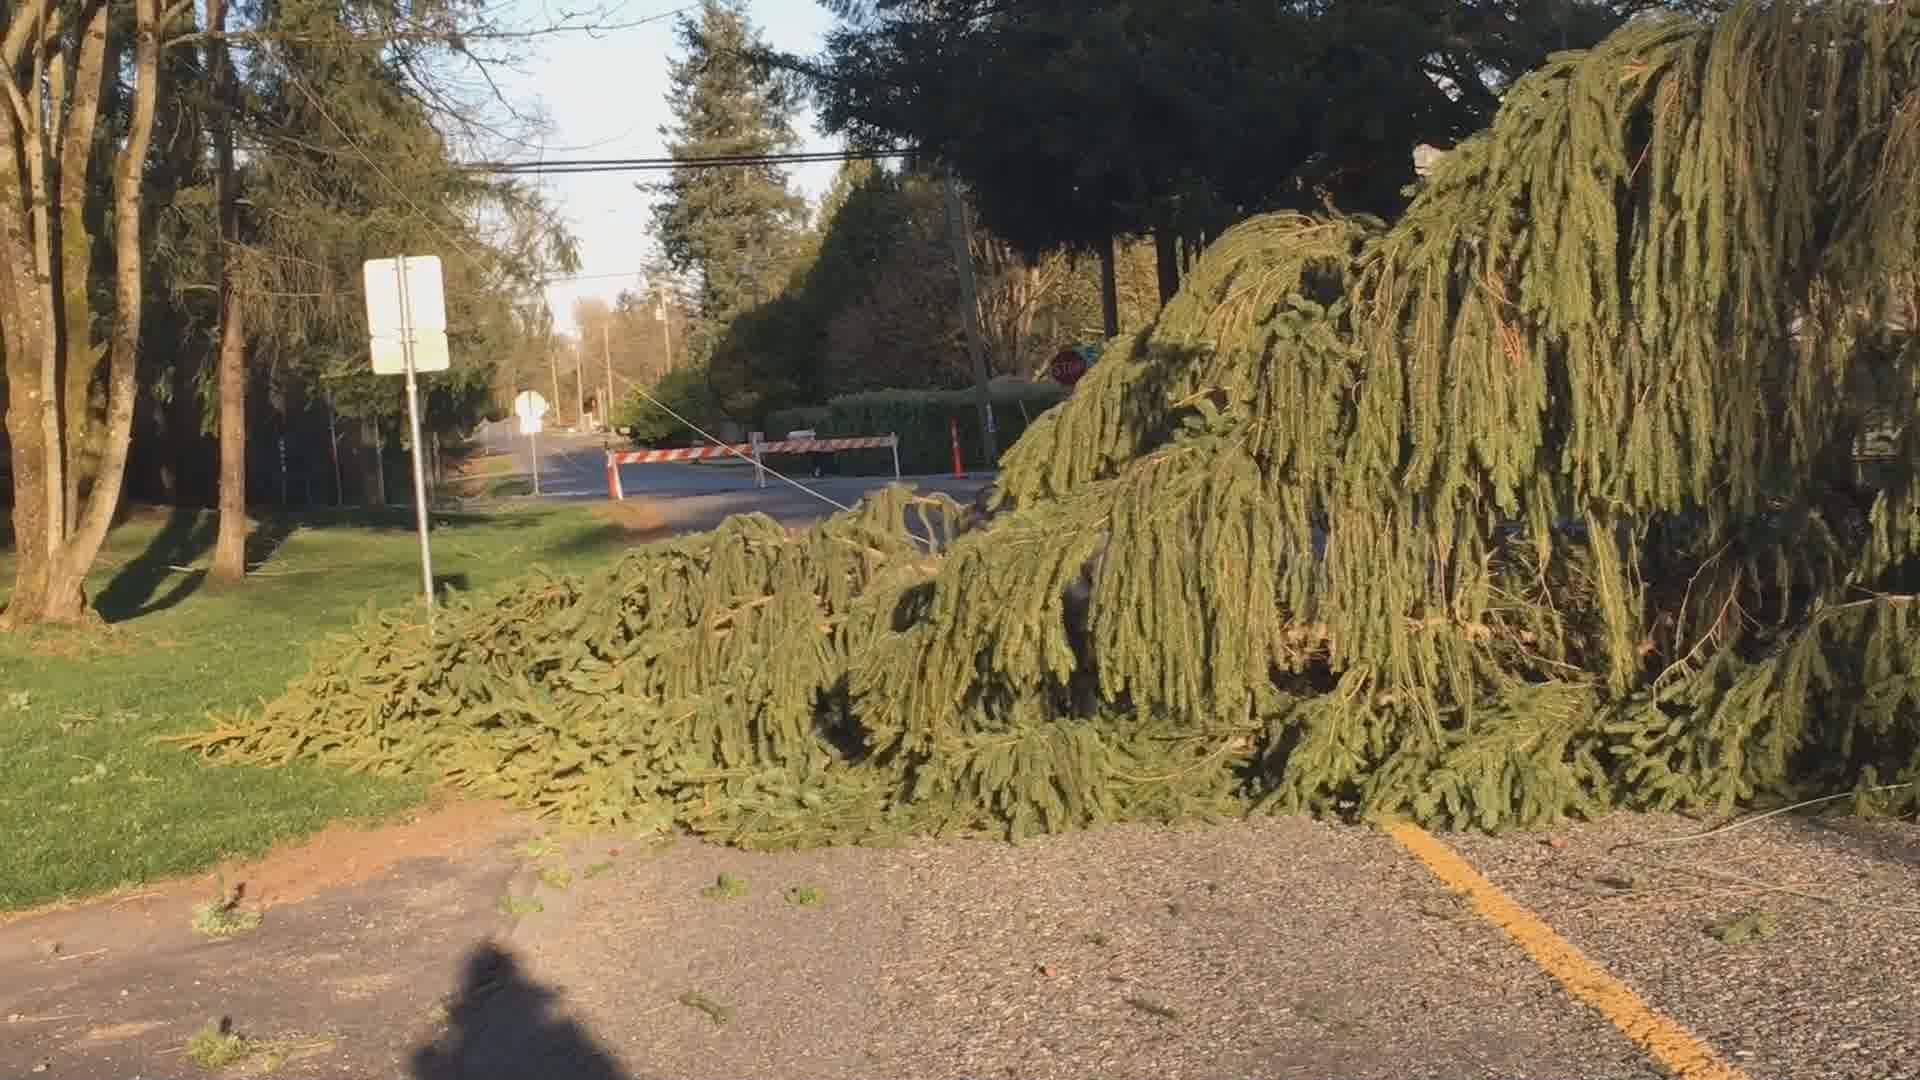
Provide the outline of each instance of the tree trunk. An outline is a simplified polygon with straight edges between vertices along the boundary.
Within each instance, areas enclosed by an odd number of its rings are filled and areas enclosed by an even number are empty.
[[[1103,239],[1098,251],[1103,328],[1104,338],[1111,339],[1119,335],[1119,325],[1114,241],[1110,234]]]
[[[41,106],[43,88],[47,83],[46,60],[58,30],[48,31],[59,15],[41,2],[13,15],[14,20],[26,20],[36,41],[31,48],[30,76],[23,97],[33,103],[20,127],[19,157],[24,166],[25,213],[21,222],[26,243],[20,267],[33,273],[32,283],[18,291],[21,308],[15,316],[30,319],[38,330],[30,334],[40,410],[43,487],[38,494],[45,506],[43,521],[49,555],[55,563],[67,537],[64,499],[66,451],[61,408],[60,341],[53,291],[52,223],[58,218],[52,206],[58,195],[48,184],[49,147],[58,139],[59,116],[49,117]],[[92,97],[97,106],[98,90],[95,86]],[[10,62],[9,72],[19,71]]]
[[[233,131],[236,79],[225,37],[228,13],[227,0],[208,0],[210,84],[215,103],[212,128],[215,147],[215,184],[221,234],[219,264],[221,338],[218,362],[218,419],[220,470],[218,489],[219,527],[209,576],[217,582],[237,582],[245,577],[245,543],[247,535],[247,429],[244,313],[233,275],[235,251],[239,236],[237,177],[235,173]]]
[[[87,613],[83,585],[119,507],[134,419],[143,290],[141,250],[142,182],[157,107],[159,54],[159,0],[134,0],[136,26],[133,91],[125,141],[116,158],[112,192],[113,203],[115,303],[108,346],[107,411],[99,467],[74,534],[63,544],[52,545],[37,610],[9,611],[11,621],[78,621]],[[80,111],[98,109],[101,84],[76,81],[69,109]],[[100,27],[104,43],[105,7],[90,12],[90,24]],[[42,459],[60,446],[57,439],[43,444]],[[64,506],[55,506],[55,514],[64,514]]]
[[[91,388],[102,351],[94,346],[91,335],[90,272],[94,242],[86,221],[89,169],[98,114],[98,96],[108,51],[107,8],[103,3],[86,29],[73,63],[74,95],[64,128],[59,135],[59,212],[53,240],[56,261],[54,285],[59,295],[57,314],[65,368],[63,394],[65,461],[63,534],[72,535],[78,528],[82,474],[81,457],[93,442]]]
[[[387,494],[384,467],[384,437],[377,420],[370,419],[363,422],[371,435],[372,457],[369,485],[370,493],[364,504],[373,507],[383,507],[387,505]]]
[[[1172,228],[1164,226],[1156,229],[1154,234],[1159,301],[1162,308],[1172,299],[1178,289],[1181,278],[1178,247],[1178,237]]]
[[[11,515],[15,539],[14,585],[9,603],[0,616],[0,626],[9,627],[36,621],[43,605],[52,553],[48,547],[43,493],[46,480],[44,445],[39,428],[40,405],[33,354],[17,345],[24,336],[10,320],[5,324],[7,378],[11,389],[5,418],[10,442],[13,495]],[[8,170],[0,170],[3,179]]]
[[[19,626],[41,621],[78,621],[85,615],[84,581],[118,509],[133,424],[142,293],[141,238],[141,181],[156,110],[159,0],[134,0],[136,45],[129,116],[113,179],[115,305],[108,343],[107,415],[95,480],[81,513],[73,513],[79,494],[67,484],[68,458],[80,435],[62,403],[70,386],[89,386],[100,353],[91,341],[90,283],[77,252],[92,250],[84,216],[85,174],[92,155],[104,70],[121,70],[117,57],[110,63],[105,0],[89,0],[69,9],[39,0],[10,7],[0,58],[16,100],[51,101],[52,109],[0,110],[0,139],[13,155],[0,170],[0,338],[4,342],[10,391],[7,415],[15,473],[16,587],[1,625]],[[55,44],[69,29],[81,34],[76,51],[62,55]],[[48,163],[60,161],[59,175],[48,177]],[[31,51],[33,64],[23,73],[20,61]],[[60,56],[49,70],[45,58]]]
[[[58,103],[52,111],[56,126],[49,150],[59,162],[57,201],[47,220],[51,296],[55,302],[53,320],[60,363],[62,426],[59,439],[62,514],[60,532],[63,541],[79,537],[81,508],[81,459],[88,447],[92,420],[90,394],[96,367],[107,346],[93,344],[90,270],[94,243],[86,221],[89,169],[108,48],[108,6],[103,2],[93,9],[73,59],[71,93],[63,119]],[[41,606],[44,619],[76,622],[85,612],[84,580],[86,565],[73,570],[70,556],[51,559]],[[57,99],[65,95],[63,62],[55,65],[51,81]]]
[[[236,582],[245,577],[245,543],[247,535],[246,380],[242,316],[237,293],[229,287],[223,290],[221,345],[218,360],[218,434],[219,456],[218,503],[219,522],[210,576],[217,581]]]
[[[12,514],[16,555],[13,590],[3,621],[8,627],[36,621],[43,606],[48,573],[55,551],[49,520],[47,447],[41,425],[45,405],[41,380],[45,338],[54,329],[39,317],[37,292],[41,285],[33,273],[30,195],[23,182],[23,171],[9,162],[0,167],[0,298],[4,298],[5,316],[0,322],[9,395],[5,419],[11,448]],[[26,153],[28,136],[11,111],[0,107],[0,136],[19,153]]]

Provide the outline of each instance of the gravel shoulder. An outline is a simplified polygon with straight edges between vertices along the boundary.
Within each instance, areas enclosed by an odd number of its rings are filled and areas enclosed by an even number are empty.
[[[1755,1079],[1912,1077],[1920,1066],[1920,1019],[1907,974],[1920,967],[1920,830],[1908,823],[1781,815],[1695,839],[1708,825],[1674,816],[1624,814],[1555,833],[1564,846],[1523,839],[1453,836],[1444,838],[1484,874],[1637,991],[1649,1004],[1680,1022]]]
[[[547,909],[520,922],[511,941],[529,978],[552,988],[622,1074],[732,1077],[971,1076],[1573,1077],[1658,1075],[1633,1046],[1531,964],[1518,947],[1471,913],[1384,834],[1285,818],[1203,829],[1116,828],[1039,840],[1017,848],[980,842],[930,843],[898,848],[751,855],[684,841],[652,857],[620,859],[600,876],[543,898]],[[511,1026],[468,1043],[473,1075],[512,1075],[519,1035]],[[576,841],[567,861],[577,867],[605,857],[606,842]],[[744,884],[745,894],[725,899],[702,894],[724,874]]]
[[[407,833],[376,830],[330,841],[365,869],[308,880],[305,853],[282,853],[274,867],[231,867],[228,882],[277,881],[258,929],[220,940],[190,930],[197,892],[174,889],[31,915],[0,927],[0,1076],[81,1077],[205,1075],[622,1078],[671,1077],[1655,1077],[1657,1066],[1383,832],[1292,818],[1183,829],[1119,827],[1025,843],[949,842],[768,854],[620,836],[544,837],[525,819],[472,817],[471,803]],[[1702,826],[1671,817],[1623,816],[1542,836],[1445,838],[1485,875],[1753,1079],[1912,1075],[1917,1021],[1902,977],[1919,958],[1920,831],[1910,825],[1778,817],[1691,843],[1617,850],[1620,843],[1696,833]],[[182,1052],[196,1031],[222,1021],[257,1043],[239,1063],[206,1071]],[[1774,932],[1729,945],[1707,929],[1763,910]],[[378,857],[382,843],[412,835],[403,857]]]

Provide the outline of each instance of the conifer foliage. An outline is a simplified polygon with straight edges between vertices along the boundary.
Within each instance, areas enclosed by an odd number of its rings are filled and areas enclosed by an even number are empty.
[[[593,581],[538,578],[466,608],[432,644],[400,618],[374,619],[326,649],[283,699],[192,740],[216,758],[275,762],[297,757],[451,778],[582,822],[677,821],[738,843],[817,843],[903,830],[1037,832],[1121,819],[1167,819],[1265,809],[1404,814],[1438,826],[1506,829],[1619,806],[1725,808],[1756,795],[1853,790],[1858,811],[1912,809],[1920,773],[1920,533],[1915,490],[1916,259],[1920,241],[1920,4],[1774,3],[1737,7],[1708,26],[1676,16],[1638,18],[1590,52],[1560,55],[1512,87],[1492,128],[1453,150],[1398,222],[1278,214],[1246,221],[1213,244],[1153,326],[1114,345],[1069,401],[1039,420],[1009,453],[989,514],[928,551],[900,523],[917,508],[944,539],[959,509],[891,491],[796,538],[750,516],[711,534],[642,548]],[[1884,469],[1864,477],[1854,451],[1868,433],[1892,449]]]

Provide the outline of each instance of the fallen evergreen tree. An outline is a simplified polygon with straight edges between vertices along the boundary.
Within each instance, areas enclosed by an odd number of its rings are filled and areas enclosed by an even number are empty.
[[[1115,820],[1161,820],[1269,809],[1405,814],[1438,826],[1513,828],[1616,807],[1727,808],[1755,797],[1850,791],[1862,813],[1913,809],[1920,765],[1914,430],[1894,423],[1888,465],[1867,485],[1852,452],[1866,429],[1913,412],[1920,208],[1920,4],[1741,6],[1707,26],[1676,17],[1637,19],[1590,53],[1562,55],[1512,88],[1492,129],[1450,152],[1397,223],[1282,215],[1250,220],[1217,240],[1152,327],[1112,347],[1069,402],[1040,418],[1006,457],[991,514],[928,551],[902,522],[916,512],[942,535],[967,521],[958,506],[893,490],[800,536],[749,515],[708,534],[642,547],[591,579],[535,578],[449,612],[430,644],[411,614],[368,615],[280,699],[188,740],[214,759],[271,763],[302,758],[385,772],[436,775],[582,823],[679,823],[740,844],[813,844],[915,831],[1031,833]]]

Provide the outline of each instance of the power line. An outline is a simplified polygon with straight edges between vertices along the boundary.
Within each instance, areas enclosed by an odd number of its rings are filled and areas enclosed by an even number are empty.
[[[461,168],[467,171],[509,175],[584,174],[625,172],[670,171],[685,168],[749,167],[860,161],[910,156],[915,151],[908,149],[881,149],[674,157],[582,159],[524,162],[479,162],[463,164]]]
[[[622,22],[588,23],[565,21],[579,18],[583,13],[567,14],[560,23],[517,30],[473,26],[464,30],[431,27],[419,22],[409,24],[403,19],[401,28],[359,32],[344,28],[342,32],[301,34],[285,32],[235,31],[222,32],[200,31],[180,34],[166,40],[168,46],[210,40],[223,40],[242,48],[269,48],[276,43],[316,47],[353,48],[368,44],[408,42],[449,45],[460,51],[467,42],[532,39],[576,33],[597,39],[657,23],[698,8],[699,4],[685,4],[678,7]]]
[[[617,273],[601,273],[561,275],[550,276],[542,279],[542,284],[550,284],[568,282],[638,278],[644,276],[643,271],[626,271]]]
[[[685,168],[755,167],[823,163],[838,163],[906,156],[910,151],[836,151],[783,154],[717,156],[692,158],[591,159],[512,163],[476,163],[462,166],[465,170],[506,175],[532,175],[669,171]]]
[[[637,158],[610,158],[520,162],[516,163],[479,163],[465,167],[505,170],[559,166],[609,166],[707,164],[731,164],[802,159],[890,156],[906,151],[842,149],[835,150],[793,151]]]

